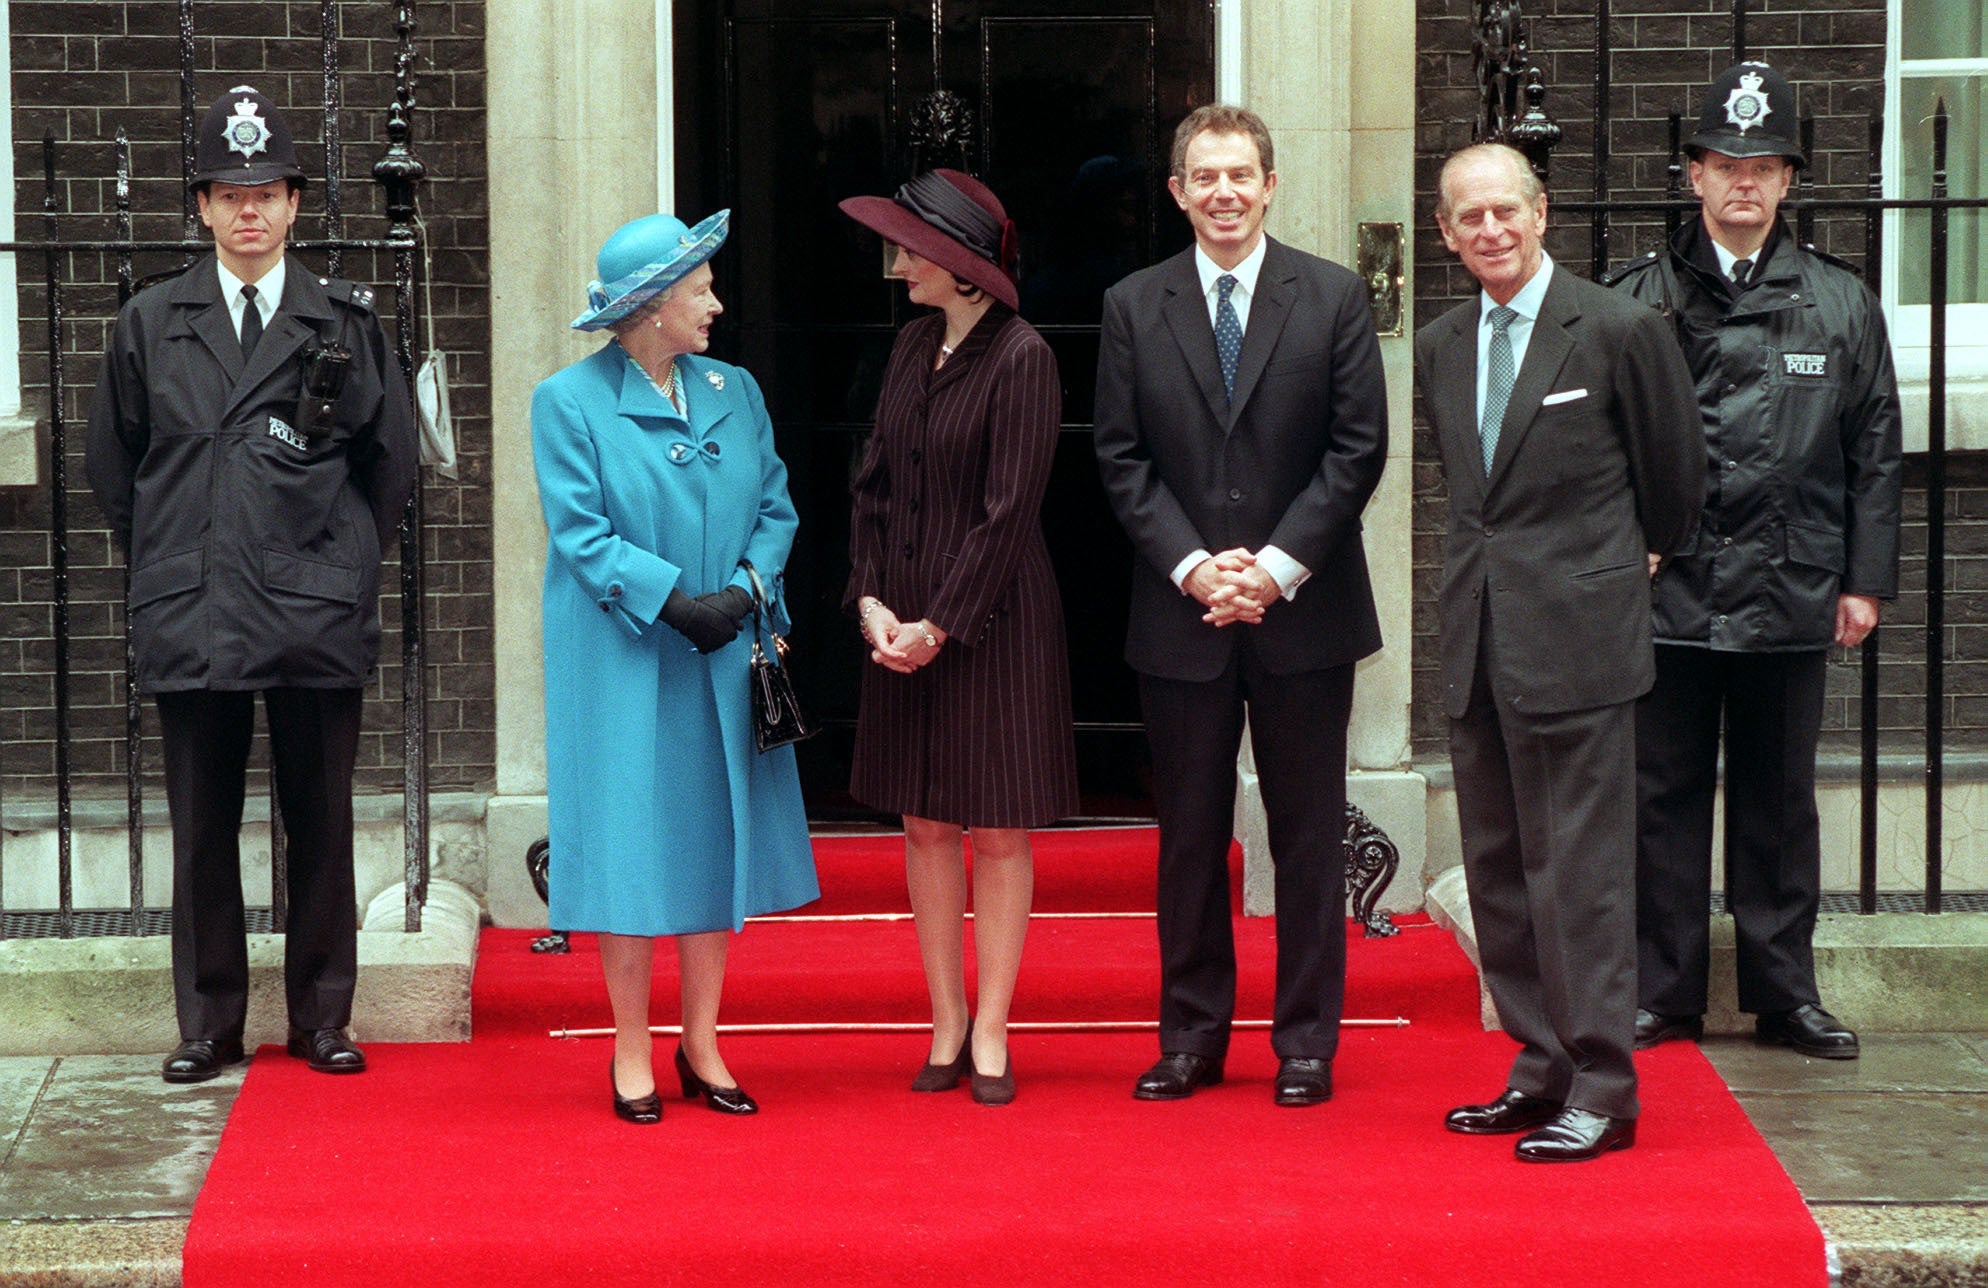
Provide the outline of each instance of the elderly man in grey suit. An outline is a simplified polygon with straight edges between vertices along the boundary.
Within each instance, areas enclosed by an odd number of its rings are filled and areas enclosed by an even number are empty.
[[[1228,877],[1237,755],[1246,711],[1273,852],[1278,950],[1272,1046],[1281,1059],[1272,1097],[1281,1106],[1312,1106],[1329,1099],[1345,980],[1344,823],[1346,741],[1355,663],[1381,646],[1359,521],[1385,463],[1386,407],[1380,354],[1363,286],[1351,271],[1268,238],[1262,228],[1277,182],[1269,130],[1253,111],[1214,104],[1189,113],[1175,134],[1169,190],[1193,227],[1196,246],[1118,283],[1105,297],[1096,395],[1095,440],[1105,491],[1135,550],[1126,658],[1139,676],[1160,829],[1158,924],[1162,963],[1160,1060],[1135,1083],[1136,1098],[1175,1101],[1222,1079],[1237,984]]]
[[[1654,681],[1649,579],[1658,555],[1680,548],[1695,529],[1702,493],[1703,450],[1691,377],[1661,317],[1557,267],[1543,249],[1546,196],[1524,157],[1506,146],[1485,143],[1454,154],[1442,169],[1437,216],[1445,243],[1483,288],[1478,296],[1425,327],[1415,339],[1418,381],[1447,475],[1450,515],[1439,603],[1442,671],[1466,875],[1483,972],[1504,1029],[1521,1044],[1504,1091],[1492,1101],[1451,1110],[1445,1126],[1467,1134],[1519,1133],[1517,1158],[1538,1162],[1580,1161],[1633,1145],[1639,1108],[1631,1042],[1635,1007],[1635,701]]]

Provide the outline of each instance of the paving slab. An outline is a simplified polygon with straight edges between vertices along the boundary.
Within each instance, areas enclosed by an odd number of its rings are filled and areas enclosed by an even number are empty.
[[[1977,1205],[1895,1205],[1879,1206],[1819,1204],[1812,1209],[1841,1267],[1840,1288],[1981,1288],[1988,1283],[1988,1208]]]
[[[16,1144],[55,1061],[45,1057],[0,1057],[0,1169]]]
[[[1736,1096],[1809,1203],[1985,1203],[1988,1196],[1988,1096],[1919,1093],[1737,1092]]]
[[[123,1220],[189,1216],[246,1068],[239,1065],[210,1082],[172,1087],[160,1080],[157,1056],[69,1056],[60,1059],[0,1170],[0,1221]]]
[[[1979,1043],[1967,1040],[1975,1035],[1896,1033],[1862,1034],[1862,1056],[1856,1060],[1833,1060],[1805,1057],[1788,1048],[1765,1046],[1748,1037],[1711,1037],[1702,1044],[1705,1055],[1734,1092],[1912,1092],[1988,1093],[1988,1034]]]

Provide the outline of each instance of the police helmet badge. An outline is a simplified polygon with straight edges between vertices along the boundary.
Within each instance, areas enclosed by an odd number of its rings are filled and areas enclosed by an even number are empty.
[[[223,128],[228,150],[240,153],[245,160],[266,149],[271,135],[268,126],[258,114],[258,106],[253,99],[243,98],[234,103],[235,112],[226,119]],[[244,92],[249,87],[238,87],[235,92]]]
[[[1752,127],[1762,125],[1772,110],[1763,87],[1763,77],[1755,72],[1748,72],[1741,75],[1738,86],[1731,91],[1725,105],[1726,119],[1743,134]]]

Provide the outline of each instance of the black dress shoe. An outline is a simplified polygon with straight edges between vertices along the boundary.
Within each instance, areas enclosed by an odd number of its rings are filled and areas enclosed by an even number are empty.
[[[224,1067],[241,1062],[244,1058],[244,1050],[239,1038],[227,1040],[185,1040],[163,1061],[162,1078],[166,1083],[181,1084],[202,1082],[216,1077]]]
[[[1792,1011],[1760,1014],[1755,1021],[1758,1040],[1771,1045],[1786,1045],[1805,1055],[1829,1059],[1857,1059],[1860,1053],[1859,1041],[1855,1033],[1818,1005],[1806,1004]]]
[[[653,1091],[647,1095],[633,1099],[624,1098],[620,1093],[615,1080],[613,1058],[610,1059],[610,1082],[614,1113],[622,1120],[640,1125],[656,1124],[661,1120],[662,1106],[659,1094]]]
[[[1197,1086],[1215,1086],[1223,1079],[1223,1061],[1189,1053],[1167,1053],[1137,1080],[1133,1094],[1135,1098],[1146,1100],[1175,1100],[1189,1097]]]
[[[307,1030],[292,1028],[289,1033],[287,1051],[290,1056],[306,1060],[310,1069],[321,1073],[346,1074],[365,1072],[366,1060],[362,1051],[338,1028]]]
[[[1493,1135],[1527,1131],[1546,1123],[1562,1110],[1561,1102],[1508,1089],[1490,1103],[1461,1106],[1450,1111],[1443,1122],[1446,1129],[1459,1133]]]
[[[1331,1065],[1329,1060],[1291,1057],[1282,1059],[1274,1085],[1274,1103],[1284,1106],[1307,1106],[1321,1104],[1331,1099],[1332,1093]]]
[[[1645,1050],[1667,1041],[1678,1040],[1699,1041],[1703,1035],[1703,1016],[1674,1016],[1661,1014],[1639,1008],[1636,1012],[1634,1026],[1634,1047],[1638,1050]]]
[[[970,1034],[962,1040],[960,1051],[953,1061],[946,1064],[925,1063],[914,1078],[910,1089],[915,1092],[933,1093],[951,1091],[972,1073]]]
[[[675,1051],[674,1062],[684,1098],[689,1099],[702,1097],[708,1107],[717,1112],[736,1115],[756,1114],[759,1108],[756,1102],[738,1086],[719,1087],[704,1081],[693,1070],[680,1044]]]
[[[1574,1162],[1591,1160],[1606,1152],[1630,1148],[1635,1142],[1636,1120],[1632,1118],[1613,1118],[1574,1108],[1564,1108],[1546,1124],[1522,1137],[1514,1147],[1518,1160],[1530,1162]]]

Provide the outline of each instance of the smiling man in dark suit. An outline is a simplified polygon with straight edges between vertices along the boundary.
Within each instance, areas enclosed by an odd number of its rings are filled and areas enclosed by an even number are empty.
[[[1693,534],[1702,495],[1703,450],[1690,374],[1662,318],[1557,267],[1543,249],[1547,198],[1524,156],[1500,144],[1481,144],[1456,153],[1443,168],[1437,214],[1444,240],[1483,290],[1416,335],[1418,386],[1441,450],[1451,509],[1439,603],[1442,671],[1467,883],[1484,976],[1504,1028],[1522,1047],[1499,1097],[1450,1111],[1445,1126],[1467,1134],[1520,1133],[1516,1156],[1534,1162],[1579,1161],[1633,1145],[1639,1111],[1631,1043],[1635,1002],[1635,700],[1654,679],[1649,579],[1658,555],[1678,549]]]
[[[1278,1105],[1314,1105],[1329,1099],[1345,981],[1344,825],[1346,740],[1355,663],[1382,645],[1360,534],[1360,515],[1383,470],[1387,415],[1381,360],[1363,286],[1351,271],[1267,238],[1262,227],[1278,182],[1268,128],[1253,111],[1215,104],[1192,111],[1175,133],[1169,190],[1194,229],[1196,247],[1120,281],[1105,297],[1096,397],[1095,442],[1105,489],[1135,551],[1126,659],[1139,675],[1160,828],[1158,927],[1162,959],[1161,1058],[1134,1086],[1139,1099],[1176,1100],[1221,1080],[1233,1013],[1236,978],[1228,868],[1239,745],[1247,715],[1275,867],[1278,956],[1272,1046],[1281,1059],[1273,1096]]]

